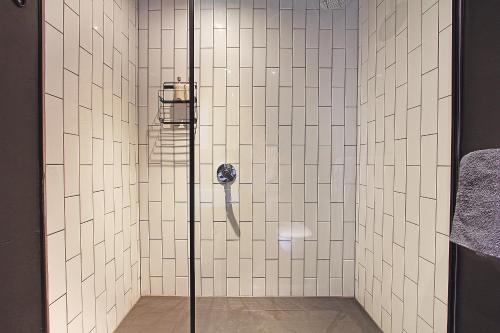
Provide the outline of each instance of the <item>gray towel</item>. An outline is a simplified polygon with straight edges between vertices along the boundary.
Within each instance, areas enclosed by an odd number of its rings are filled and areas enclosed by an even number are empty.
[[[472,152],[463,157],[460,164],[460,170],[456,209],[452,226],[451,241],[479,253],[500,258],[500,149],[490,149]]]

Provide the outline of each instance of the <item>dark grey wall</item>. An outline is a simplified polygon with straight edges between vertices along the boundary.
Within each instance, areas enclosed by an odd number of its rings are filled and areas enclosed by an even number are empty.
[[[38,332],[44,329],[44,304],[42,268],[41,163],[42,159],[40,82],[39,5],[38,0],[27,0],[26,8],[20,8],[15,5],[13,0],[1,0],[0,6],[0,169],[0,332]]]
[[[460,109],[460,127],[457,133],[459,137],[458,153],[459,157],[476,150],[491,148],[500,148],[500,0],[463,0],[462,32],[461,39],[463,43],[462,54],[462,66],[456,70],[461,70],[461,79],[457,83],[461,89],[461,93],[456,110]],[[479,256],[463,247],[457,246],[454,251],[455,257],[452,262],[456,275],[454,287],[455,299],[455,309],[454,324],[455,332],[462,333],[476,332],[487,333],[500,332],[500,260],[496,260]]]

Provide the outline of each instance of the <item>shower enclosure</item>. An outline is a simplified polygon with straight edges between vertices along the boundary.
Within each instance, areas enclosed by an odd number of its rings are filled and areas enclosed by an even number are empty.
[[[142,56],[148,57],[139,68],[139,86],[147,86],[148,115],[147,141],[139,145],[140,157],[147,157],[141,181],[149,188],[147,193],[140,193],[141,207],[147,207],[149,214],[141,214],[141,291],[147,295],[191,296],[192,319],[197,309],[194,296],[248,297],[271,296],[354,296],[354,267],[355,217],[358,1],[339,2],[309,1],[195,1],[139,2],[139,64]],[[160,98],[160,109],[167,106],[172,117],[183,113],[186,124],[161,122],[157,107],[158,89],[164,97],[164,89],[179,78],[190,83],[188,105]],[[231,164],[238,175],[232,181],[222,184],[217,179],[217,169],[224,164]],[[148,24],[141,24],[141,16]]]
[[[371,332],[378,328],[391,332],[441,331],[446,327],[448,303],[448,239],[450,215],[451,79],[451,0],[410,1],[400,0],[69,0],[44,2],[43,42],[44,46],[44,148],[45,224],[48,324],[51,332],[183,332],[197,328],[199,332],[272,331],[349,331]]]

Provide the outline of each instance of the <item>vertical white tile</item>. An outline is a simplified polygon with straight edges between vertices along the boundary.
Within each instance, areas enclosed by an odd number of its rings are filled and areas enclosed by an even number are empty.
[[[449,27],[439,33],[439,53],[438,58],[439,74],[439,97],[449,96],[452,91],[452,65],[449,60],[452,56],[452,29],[453,28]],[[447,1],[440,1],[440,5]],[[441,14],[441,7],[440,12]],[[440,23],[441,25],[441,18]]]
[[[70,70],[74,73],[78,73],[78,61],[80,48],[79,47],[79,16],[68,7],[65,7],[64,12],[64,67]]]
[[[92,84],[92,55],[90,54],[82,48],[80,48],[79,73],[79,105],[83,106],[90,109],[92,106],[91,88]]]
[[[267,46],[267,55],[266,59],[267,63],[267,67],[279,67],[280,55],[279,49],[280,45],[279,35],[280,31],[279,29],[267,29],[266,37],[267,41],[266,48]],[[268,12],[269,14],[269,9]]]
[[[436,299],[435,298],[434,307],[434,332],[446,332],[447,328],[448,316],[447,317],[448,312],[447,305]]]
[[[239,257],[240,259],[239,242],[237,241],[228,241],[226,247],[227,245],[227,276],[230,277],[236,277],[236,278],[240,276],[240,270]]]
[[[49,95],[45,95],[45,117],[46,139],[45,137],[46,145],[45,156],[47,164],[61,164],[63,161],[63,104],[61,99]]]
[[[63,231],[47,236],[47,248],[48,282],[48,302],[52,303],[60,297],[66,292],[66,282],[65,263],[66,265],[65,256],[65,243],[64,232]]]
[[[80,256],[75,256],[75,257],[66,262],[67,290],[67,306],[68,320],[70,321],[76,317],[80,313],[82,309],[81,268],[81,261]]]
[[[418,315],[431,325],[433,324],[434,308],[434,288],[435,284],[434,277],[434,272],[435,268],[433,264],[421,258],[419,260],[419,268],[418,291]]]
[[[95,270],[94,280],[95,282],[95,291],[98,295],[104,292],[105,288],[106,288],[105,283],[105,248],[104,243],[98,243],[94,248]]]
[[[411,51],[416,47],[421,44],[422,34],[422,19],[421,0],[415,1],[408,1],[408,50]]]
[[[438,21],[439,9],[437,4],[430,9],[422,14],[422,71],[426,72],[438,66],[438,46],[439,42],[438,33]]]
[[[420,191],[422,196],[432,198],[436,198],[436,188],[437,148],[437,136],[435,135],[422,136],[421,147],[422,147],[421,166],[421,186]]]
[[[439,100],[438,109],[438,165],[450,165],[451,147],[451,97],[447,97]]]
[[[64,219],[64,186],[63,167],[61,166],[51,165],[46,167],[46,195],[47,233],[49,234],[63,229],[65,224]]]
[[[226,260],[215,260],[214,265],[214,294],[217,296],[221,296],[226,295],[226,264]]]
[[[421,138],[420,133],[420,122],[421,112],[419,107],[417,107],[412,109],[408,110],[407,117],[407,123],[412,125],[408,126],[407,141],[407,165],[420,165],[420,142]]]
[[[417,47],[412,51],[408,54],[408,107],[411,108],[416,106],[421,105],[422,97],[422,85],[425,90],[425,81],[423,85],[422,82],[421,59],[421,47]]]
[[[293,28],[292,24],[293,20],[293,15],[292,17],[293,12],[290,10],[280,10],[280,48],[292,48],[293,32]]]
[[[225,67],[226,65],[226,30],[224,29],[214,29],[214,67]]]
[[[292,288],[291,292],[293,296],[302,296],[304,292],[304,285],[303,280],[304,282],[303,276],[304,278],[303,261],[301,260],[293,260],[292,263],[292,271],[291,288]]]
[[[317,241],[306,241],[305,244],[304,270],[304,276],[313,278],[317,276]]]
[[[227,46],[230,47],[238,47],[239,45],[239,21],[240,11],[236,9],[228,9],[227,12]]]
[[[252,59],[253,59],[252,55],[253,51],[252,50],[253,46],[252,31],[251,29],[240,29],[240,66],[243,67],[252,67]]]
[[[253,51],[254,55],[253,56],[253,86],[265,86],[266,76],[266,48],[254,48]]]
[[[436,241],[435,230],[436,202],[435,200],[422,197],[420,201],[420,256],[424,258],[430,262],[434,263],[436,255],[435,252],[435,245]]]
[[[78,134],[78,125],[79,127],[78,118],[78,76],[74,74],[69,71],[65,70],[64,73],[64,100],[63,104],[64,110],[64,133]]]
[[[49,305],[48,314],[48,321],[52,332],[67,332],[67,311],[66,296],[62,296],[53,303]]]
[[[406,332],[417,332],[417,300],[418,294],[417,289],[418,285],[406,277],[404,287],[404,298],[403,321],[403,327]]]
[[[69,259],[80,253],[80,212],[79,197],[77,196],[65,198],[65,220],[66,228],[65,226],[66,236],[66,257]]]
[[[422,134],[432,134],[437,132],[438,122],[438,70],[436,69],[422,76],[422,124],[421,122],[422,130]]]
[[[44,81],[45,87],[45,92],[59,97],[63,97],[63,45],[63,35],[51,26],[46,24],[45,27],[45,68],[44,73],[45,77]],[[62,22],[62,14],[61,16],[61,24]]]
[[[82,257],[81,261],[82,267],[82,279],[85,279],[94,273],[94,257],[93,234],[93,221],[88,221],[88,222],[81,224],[81,251]]]
[[[391,326],[393,330],[402,331],[403,329],[403,302],[398,298],[394,295],[392,297],[392,305],[391,322]]]
[[[278,296],[279,292],[278,285],[278,261],[276,260],[266,260],[266,286],[265,288],[266,292],[266,296]]]
[[[448,261],[449,253],[449,241],[448,237],[440,234],[436,234],[436,251],[435,272],[435,276],[434,280],[435,286],[435,294],[436,298],[447,304],[448,300],[448,282],[449,266],[445,263]],[[439,318],[435,318],[435,324],[438,324]],[[437,311],[437,302],[436,300],[435,305],[435,311]]]
[[[86,332],[90,332],[95,326],[96,301],[95,297],[94,286],[94,277],[92,276],[82,282],[82,318],[83,330]]]
[[[333,48],[345,48],[346,44],[346,34],[345,29],[346,19],[344,10],[337,10],[333,12],[333,30],[332,28],[333,36]]]
[[[407,63],[408,65],[407,58],[407,32],[405,29],[403,32],[396,36],[396,85],[399,86],[407,81]]]
[[[418,272],[419,240],[419,227],[413,224],[408,222],[406,225],[405,250],[405,276],[406,276],[416,281],[418,276]],[[405,289],[406,287],[406,281],[405,283]]]
[[[451,178],[450,177],[450,167],[438,167],[437,172],[437,206],[438,208],[436,214],[436,231],[437,231],[445,235],[449,235],[450,217],[449,210],[444,209],[444,207],[449,207],[450,197],[450,190],[449,192]]]
[[[254,46],[257,47],[265,47],[266,45],[266,10],[264,9],[254,9],[253,17],[254,37]]]
[[[342,284],[343,292],[343,296],[352,297],[354,297],[355,282],[353,276],[354,278],[355,267],[354,260],[345,260],[343,266],[343,282],[342,280],[343,286]]]

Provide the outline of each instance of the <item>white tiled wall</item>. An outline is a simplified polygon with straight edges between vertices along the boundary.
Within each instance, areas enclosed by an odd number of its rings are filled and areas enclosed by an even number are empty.
[[[44,4],[45,64],[45,115],[46,242],[47,246],[49,324],[51,333],[62,332],[112,332],[140,296],[139,282],[138,163],[138,117],[136,104],[138,43],[137,28],[137,0],[45,0]]]
[[[359,15],[359,64],[358,149],[356,261],[355,296],[384,332],[446,332],[447,308],[450,163],[451,113],[451,42],[452,38],[451,15],[452,0],[361,0]]]
[[[196,254],[198,294],[226,296],[354,295],[355,180],[356,138],[358,1],[350,1],[347,10],[319,10],[319,0],[300,1],[258,0],[203,0],[196,2],[196,80],[199,84],[200,119],[197,134],[196,175]],[[187,231],[188,199],[187,131],[177,128],[165,128],[161,135],[163,146],[158,144],[159,131],[155,121],[158,90],[162,81],[174,81],[178,75],[187,80],[187,1],[139,1],[139,117],[141,273],[143,294],[164,295],[188,295],[188,235]],[[223,162],[233,163],[238,171],[237,182],[230,187],[236,227],[227,219],[224,188],[215,181],[215,169]]]

